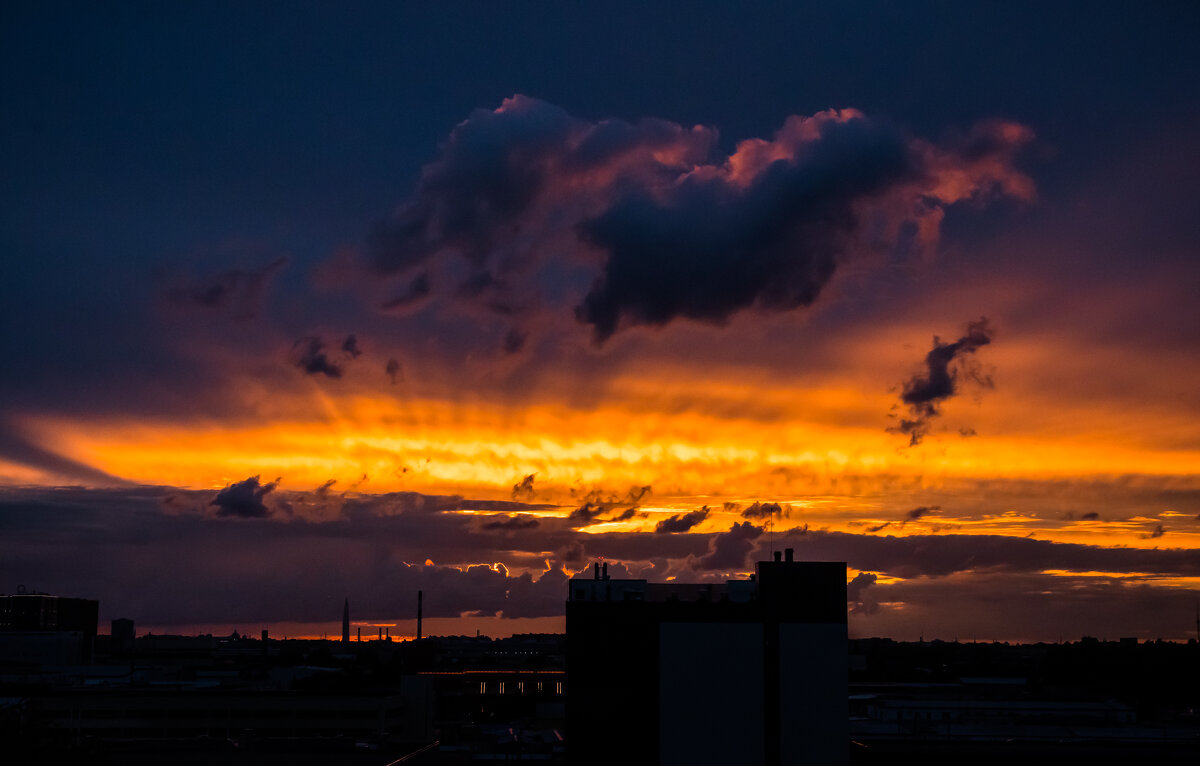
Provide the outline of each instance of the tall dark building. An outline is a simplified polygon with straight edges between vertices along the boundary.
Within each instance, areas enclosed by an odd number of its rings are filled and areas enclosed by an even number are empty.
[[[350,625],[348,599],[347,597],[344,604],[342,623],[342,643],[349,643],[350,639]]]
[[[567,606],[567,741],[571,764],[653,763],[664,764],[813,764],[834,765],[847,763],[847,684],[846,569],[844,563],[794,561],[789,548],[784,558],[758,563],[752,579],[715,584],[648,583],[644,580],[614,580],[597,564],[592,578],[571,579]]]

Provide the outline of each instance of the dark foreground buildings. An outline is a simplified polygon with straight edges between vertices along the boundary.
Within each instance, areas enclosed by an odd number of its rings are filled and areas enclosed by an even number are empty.
[[[570,764],[656,763],[661,764],[820,764],[830,766],[847,763],[847,611],[845,563],[794,561],[790,548],[783,557],[757,564],[755,576],[722,584],[648,583],[644,580],[611,580],[598,564],[591,579],[571,579],[567,605],[567,671],[570,683],[566,724]]]

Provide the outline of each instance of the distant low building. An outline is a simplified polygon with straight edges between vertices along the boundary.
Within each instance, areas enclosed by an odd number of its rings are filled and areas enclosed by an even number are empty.
[[[845,563],[794,561],[790,548],[785,557],[758,563],[752,579],[713,584],[649,583],[644,580],[612,580],[598,563],[591,578],[571,579],[567,606],[567,744],[572,764],[652,763],[665,764],[843,764],[847,762],[847,627]]]

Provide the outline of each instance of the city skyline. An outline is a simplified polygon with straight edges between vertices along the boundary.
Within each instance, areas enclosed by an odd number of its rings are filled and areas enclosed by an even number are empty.
[[[340,635],[344,599],[356,624],[408,635],[423,590],[425,634],[561,632],[567,580],[602,558],[618,577],[707,582],[742,577],[785,546],[805,560],[849,562],[850,636],[1016,641],[1194,637],[1200,578],[1200,279],[1197,11],[1176,3],[948,6],[866,3],[728,6],[723,3],[451,5],[428,8],[297,9],[285,17],[264,7],[45,4],[6,11],[2,34],[5,189],[0,236],[7,271],[0,308],[0,593],[26,588],[101,601],[101,622],[132,617],[141,631]]]

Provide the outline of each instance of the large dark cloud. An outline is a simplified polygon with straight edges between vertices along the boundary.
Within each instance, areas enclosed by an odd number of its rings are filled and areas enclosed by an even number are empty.
[[[943,342],[935,335],[932,348],[924,359],[924,370],[916,374],[904,383],[900,399],[908,409],[908,416],[901,418],[899,425],[891,429],[910,437],[910,446],[918,445],[929,432],[933,420],[940,415],[942,402],[957,394],[961,380],[965,378],[991,388],[991,379],[983,374],[978,366],[972,363],[972,357],[979,349],[991,343],[994,333],[986,318],[967,323],[965,334],[954,342]]]
[[[744,184],[725,175],[690,173],[666,195],[630,195],[596,217],[580,223],[580,237],[608,253],[604,269],[578,309],[578,318],[593,326],[597,340],[609,338],[621,323],[662,325],[678,317],[718,323],[751,306],[778,311],[807,306],[815,300],[833,274],[839,260],[853,244],[859,221],[856,204],[903,182],[913,180],[920,172],[899,133],[857,117],[846,121],[822,120],[809,150],[800,156],[777,159]]]
[[[1026,198],[1033,193],[1031,183],[1011,166],[1015,153],[1032,135],[1020,126],[995,121],[978,124],[967,136],[941,147],[913,138],[893,125],[850,110],[831,110],[808,117],[791,116],[770,140],[744,140],[730,156],[715,156],[716,130],[651,119],[632,124],[615,118],[587,123],[546,102],[518,95],[493,110],[477,110],[451,132],[438,159],[425,167],[413,195],[367,237],[366,260],[374,274],[411,280],[382,305],[401,308],[429,295],[431,270],[450,282],[445,296],[503,317],[563,306],[559,296],[586,289],[574,312],[601,343],[624,326],[665,324],[679,318],[721,324],[742,310],[785,311],[813,304],[846,256],[868,252],[900,253],[934,247],[944,206],[1001,193]],[[505,342],[510,353],[524,344],[520,343]]]

